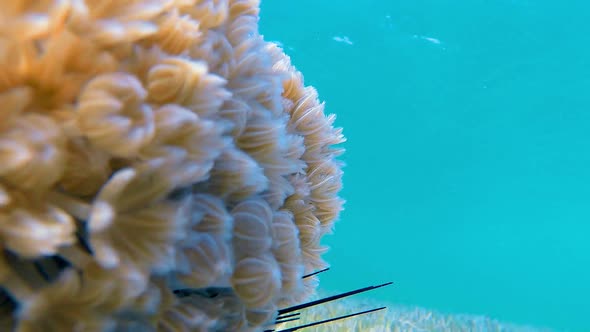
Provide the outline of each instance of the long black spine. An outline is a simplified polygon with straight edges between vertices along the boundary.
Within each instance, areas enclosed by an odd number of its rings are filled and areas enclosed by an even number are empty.
[[[279,310],[278,313],[280,315],[294,311],[299,310],[313,306],[332,301],[349,296],[364,292],[392,284],[392,281],[384,284],[375,286],[370,286],[355,290],[335,295],[331,296],[321,299],[301,304]]]

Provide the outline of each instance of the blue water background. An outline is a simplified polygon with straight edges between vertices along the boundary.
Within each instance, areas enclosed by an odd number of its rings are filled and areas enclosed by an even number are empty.
[[[326,256],[333,269],[322,276],[321,288],[329,290],[345,290],[392,280],[396,285],[370,294],[375,298],[390,302],[420,306],[448,312],[482,314],[505,321],[576,331],[590,331],[590,110],[590,3],[586,1],[508,0],[365,0],[361,1],[309,0],[262,0],[261,29],[267,40],[279,41],[309,84],[316,86],[330,113],[338,114],[337,126],[343,126],[348,139],[343,196],[349,201],[334,234],[324,241],[333,248]]]

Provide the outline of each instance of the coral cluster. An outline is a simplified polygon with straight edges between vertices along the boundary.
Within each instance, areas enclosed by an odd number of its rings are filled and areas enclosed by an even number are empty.
[[[258,30],[259,8],[256,0],[0,0],[0,259],[0,329],[20,331],[259,331],[275,320],[277,308],[301,300],[312,292],[317,281],[302,276],[324,266],[320,238],[331,230],[344,202],[337,196],[341,186],[341,165],[335,158],[343,152],[335,146],[343,141],[341,130],[333,127],[334,116],[327,116],[314,88],[304,86],[303,78],[278,46],[264,41]]]
[[[388,306],[386,311],[360,316],[353,319],[348,319],[329,324],[322,325],[321,332],[424,332],[428,331],[447,332],[558,332],[551,329],[503,322],[488,316],[452,313],[445,313],[420,307],[393,304]],[[365,299],[346,299],[321,306],[315,306],[302,312],[300,320],[283,324],[282,329],[287,329],[291,326],[309,324],[330,317],[377,306],[382,304],[366,297]],[[317,293],[310,298],[319,298]]]

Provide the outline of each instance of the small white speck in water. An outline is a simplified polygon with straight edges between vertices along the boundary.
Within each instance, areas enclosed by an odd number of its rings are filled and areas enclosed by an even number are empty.
[[[439,45],[442,44],[441,40],[440,40],[436,38],[425,36],[417,35],[415,35],[412,37],[424,40],[429,42],[435,44]]]
[[[349,45],[353,45],[353,42],[346,36],[334,36],[333,39],[335,41],[348,44]]]

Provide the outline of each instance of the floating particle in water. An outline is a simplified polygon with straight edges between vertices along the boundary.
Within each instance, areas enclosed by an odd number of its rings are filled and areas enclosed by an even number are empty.
[[[442,44],[441,40],[437,39],[437,38],[425,36],[419,35],[413,35],[413,37],[419,39],[427,41],[431,43],[439,45]]]
[[[334,35],[333,40],[341,43],[345,43],[349,45],[353,45],[353,42],[348,38],[350,37],[344,36],[335,36]]]
[[[414,39],[418,39],[427,42],[435,47],[439,50],[445,51],[447,50],[447,46],[444,42],[437,38],[421,35],[414,34],[412,37]]]

